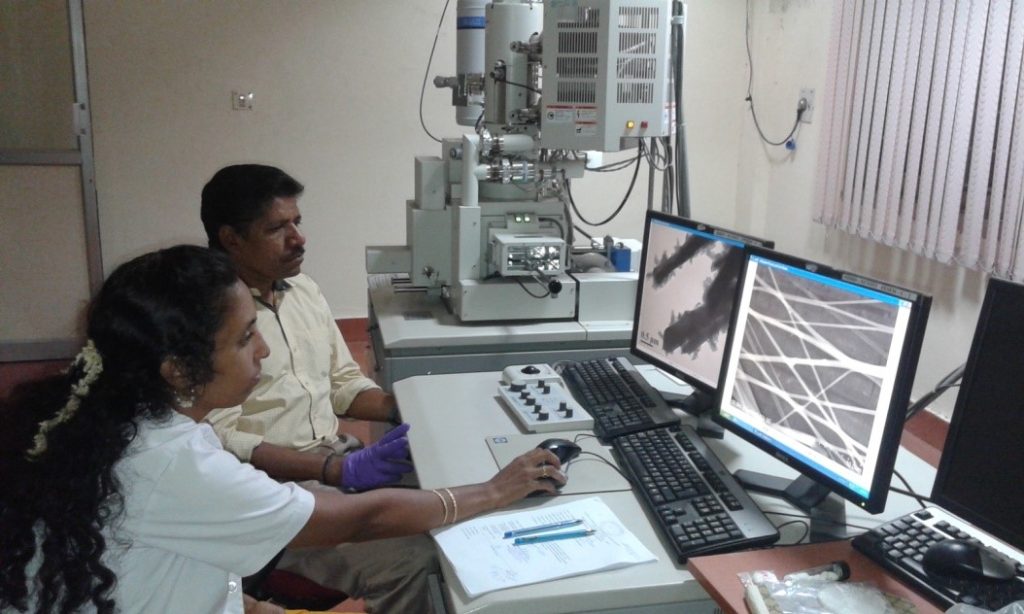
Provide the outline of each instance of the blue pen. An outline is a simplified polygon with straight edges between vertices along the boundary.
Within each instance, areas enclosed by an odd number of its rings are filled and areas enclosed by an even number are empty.
[[[573,520],[568,520],[521,529],[506,531],[502,537],[506,539],[534,533],[574,526],[581,524],[584,520],[577,519]]]
[[[595,534],[596,530],[590,529],[588,530],[582,530],[523,537],[516,538],[512,544],[516,546],[534,544],[560,540],[581,538]]]

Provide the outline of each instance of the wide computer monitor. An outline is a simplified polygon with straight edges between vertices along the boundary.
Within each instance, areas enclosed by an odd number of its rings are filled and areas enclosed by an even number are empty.
[[[1024,366],[1020,340],[1024,338],[1024,285],[992,278],[988,284],[932,491],[933,502],[1018,549],[1024,549],[1024,489],[1021,485],[1024,469]]]
[[[745,246],[773,247],[770,242],[657,211],[648,211],[645,223],[643,249],[631,347],[632,354],[687,382],[695,391],[683,406],[694,414],[709,410],[713,401],[723,360],[728,327],[733,313],[736,286],[743,268]]]
[[[884,510],[930,304],[930,296],[767,250],[750,249],[747,256],[716,403],[715,422],[798,470],[803,477],[788,483],[780,495],[808,510],[833,491],[873,514]],[[737,477],[748,489],[773,492],[779,483],[749,472],[737,472]]]

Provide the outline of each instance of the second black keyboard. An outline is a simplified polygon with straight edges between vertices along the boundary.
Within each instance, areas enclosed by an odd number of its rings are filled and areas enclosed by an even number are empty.
[[[594,419],[594,433],[605,442],[621,435],[678,423],[679,419],[658,393],[643,377],[626,358],[609,357],[590,360],[564,363],[561,367],[561,374],[574,398],[581,404]]]
[[[613,440],[613,447],[623,466],[634,481],[644,503],[655,518],[659,529],[680,563],[693,556],[729,551],[772,544],[779,539],[779,532],[692,427],[684,425],[677,431],[673,428],[662,428],[625,435]]]
[[[1024,563],[1013,561],[1016,567],[1016,578],[1003,582],[941,577],[928,572],[922,564],[924,553],[935,542],[945,539],[958,539],[984,547],[979,539],[977,529],[965,524],[938,508],[929,508],[911,513],[855,537],[852,541],[852,546],[945,609],[956,603],[964,603],[995,611],[1014,601],[1024,600]]]

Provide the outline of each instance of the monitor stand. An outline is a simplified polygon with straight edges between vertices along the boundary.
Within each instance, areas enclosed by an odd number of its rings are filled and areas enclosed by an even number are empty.
[[[698,418],[696,429],[699,435],[706,438],[724,439],[724,428],[713,421],[711,416],[714,403],[713,395],[694,389],[692,393],[686,396],[677,395],[673,398],[663,393],[666,403],[671,407],[678,408]]]
[[[801,476],[792,480],[746,470],[737,470],[734,475],[741,486],[750,491],[758,492],[783,499],[807,514],[810,522],[808,539],[812,542],[830,541],[847,538],[845,504],[841,498],[832,494],[828,488],[805,476]]]

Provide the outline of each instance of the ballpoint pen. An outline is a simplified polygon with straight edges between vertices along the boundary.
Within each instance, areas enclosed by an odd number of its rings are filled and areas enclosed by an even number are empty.
[[[506,531],[502,537],[506,539],[539,532],[564,528],[581,524],[584,520],[578,519],[562,521],[526,528]]]
[[[514,540],[513,545],[517,546],[541,543],[561,540],[581,538],[595,534],[596,530],[591,529],[587,530],[581,530],[523,537],[519,537]]]

